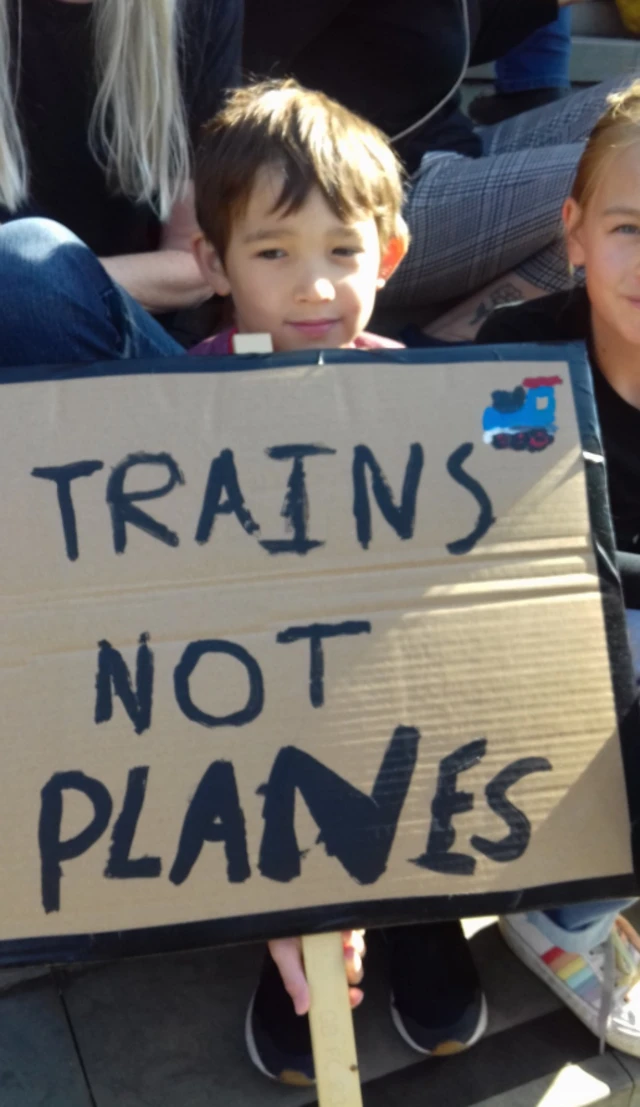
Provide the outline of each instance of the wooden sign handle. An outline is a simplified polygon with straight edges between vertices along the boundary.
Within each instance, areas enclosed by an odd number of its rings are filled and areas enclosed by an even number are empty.
[[[363,1107],[352,1014],[349,1001],[348,986],[345,969],[342,938],[340,932],[303,936],[302,944],[306,975],[310,992],[310,1010],[309,1015],[319,1107]]]

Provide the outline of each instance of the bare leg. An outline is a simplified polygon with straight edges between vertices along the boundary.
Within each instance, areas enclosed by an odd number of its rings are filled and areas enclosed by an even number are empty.
[[[513,271],[498,278],[432,322],[423,331],[428,336],[452,343],[473,341],[477,332],[484,321],[494,309],[501,305],[540,297],[547,294],[547,290],[535,285],[521,276],[517,271]]]

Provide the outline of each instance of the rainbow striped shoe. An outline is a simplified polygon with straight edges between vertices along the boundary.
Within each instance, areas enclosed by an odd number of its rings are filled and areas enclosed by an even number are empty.
[[[543,981],[600,1040],[602,1050],[605,1044],[640,1058],[640,988],[636,987],[640,981],[640,937],[623,916],[618,916],[608,939],[585,954],[576,954],[558,948],[523,914],[500,918],[499,925],[504,940],[521,961]]]

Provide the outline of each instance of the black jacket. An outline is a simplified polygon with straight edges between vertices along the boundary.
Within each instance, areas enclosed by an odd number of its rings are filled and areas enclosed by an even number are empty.
[[[472,44],[471,64],[481,64],[495,60],[523,41],[536,29],[554,20],[558,14],[557,0],[519,0],[515,3],[511,0],[469,0],[469,8]]]
[[[445,107],[421,129],[398,144],[398,150],[413,171],[425,149],[444,149],[479,157],[482,145],[469,120],[458,111],[458,97],[450,95],[463,68],[466,46],[462,0],[245,0],[244,65],[250,74],[294,75],[305,85],[320,88],[368,118],[392,137],[420,119],[449,94]],[[558,15],[557,0],[467,0],[469,20],[471,65],[495,60]]]

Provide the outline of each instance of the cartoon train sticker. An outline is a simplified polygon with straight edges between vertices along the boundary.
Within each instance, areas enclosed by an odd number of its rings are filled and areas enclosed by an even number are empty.
[[[557,429],[555,421],[556,407],[555,387],[563,384],[559,376],[525,378],[522,383],[511,391],[496,390],[492,392],[492,406],[485,408],[483,415],[483,439],[497,449],[527,450],[531,452],[541,451],[553,443]]]

